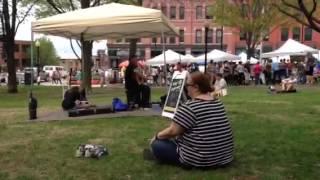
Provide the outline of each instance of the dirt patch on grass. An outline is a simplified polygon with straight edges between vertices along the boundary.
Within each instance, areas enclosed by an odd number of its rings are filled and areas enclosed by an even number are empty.
[[[265,104],[280,105],[289,105],[293,103],[288,101],[270,100],[262,100],[264,101],[260,100],[249,100],[251,101],[247,101],[245,102],[252,103]]]

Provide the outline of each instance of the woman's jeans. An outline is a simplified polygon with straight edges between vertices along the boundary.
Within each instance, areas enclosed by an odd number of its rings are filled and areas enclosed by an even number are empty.
[[[164,140],[154,140],[151,145],[151,147],[153,154],[156,158],[156,159],[162,163],[178,165],[182,165],[181,164],[179,160],[179,155],[177,151],[177,146],[174,141],[166,139]]]

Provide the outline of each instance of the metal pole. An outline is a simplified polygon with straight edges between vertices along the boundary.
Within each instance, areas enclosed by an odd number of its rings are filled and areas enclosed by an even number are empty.
[[[34,53],[34,35],[32,29],[32,25],[31,27],[31,51],[30,55],[31,53],[31,59],[30,57],[31,61],[30,63],[31,67],[31,78],[30,91],[30,95],[32,94],[33,82],[34,73],[33,75],[34,72],[33,69]],[[26,79],[25,80],[26,82]]]
[[[165,48],[165,44],[164,37],[165,39],[164,35],[163,28],[161,25],[161,31],[162,45],[162,51],[164,55],[164,71],[165,83],[166,89],[167,87],[167,68],[166,59]]]
[[[259,62],[262,63],[262,55],[263,51],[262,53],[263,49],[263,38],[261,34],[260,37],[261,35],[260,46],[259,50],[260,50]]]
[[[82,57],[81,62],[81,74],[80,79],[81,77],[80,83],[81,81],[81,86],[83,89],[84,87],[82,87],[83,85],[84,77],[84,46],[82,43],[81,46],[82,44],[81,49],[81,59]],[[80,39],[81,43],[85,41],[84,40],[83,33],[80,34]]]
[[[40,64],[40,48],[41,47],[37,46],[37,78],[39,76]]]
[[[225,27],[221,26],[221,30],[220,43],[220,50],[223,51],[223,40],[224,28]]]
[[[207,49],[208,39],[208,28],[206,25],[205,30],[205,63],[204,67],[205,65],[204,70],[205,74],[207,71],[207,53],[208,47]]]

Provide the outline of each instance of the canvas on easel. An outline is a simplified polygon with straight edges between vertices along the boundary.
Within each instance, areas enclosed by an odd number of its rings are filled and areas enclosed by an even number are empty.
[[[164,106],[162,114],[162,116],[167,117],[172,119],[180,103],[182,103],[186,100],[186,96],[184,93],[184,85],[186,80],[187,72],[185,71],[181,72],[174,72],[171,83],[170,82],[170,87],[168,91],[166,100]]]

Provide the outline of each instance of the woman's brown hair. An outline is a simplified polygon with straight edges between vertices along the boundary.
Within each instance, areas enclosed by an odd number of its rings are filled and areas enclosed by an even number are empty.
[[[198,86],[200,92],[204,94],[210,92],[212,92],[213,91],[210,84],[210,80],[209,76],[205,74],[198,71],[194,72],[190,74],[191,81],[192,79],[193,84]]]

